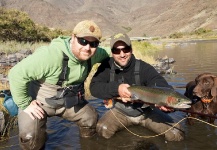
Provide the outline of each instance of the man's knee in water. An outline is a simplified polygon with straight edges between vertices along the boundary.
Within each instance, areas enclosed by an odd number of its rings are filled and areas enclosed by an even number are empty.
[[[79,127],[80,131],[80,136],[84,138],[86,138],[94,136],[96,132],[96,129],[95,128],[85,127]]]
[[[33,140],[34,134],[35,133],[20,133],[19,138],[20,138],[20,142],[24,143],[29,141]]]
[[[96,130],[99,135],[107,139],[108,139],[114,135],[116,133],[114,132],[110,130],[109,130],[108,126],[100,122],[98,122],[97,125]]]
[[[94,135],[95,135],[96,131],[96,126],[98,118],[98,115],[95,109],[92,107],[88,105],[87,105],[83,108],[85,109],[85,113],[81,115],[83,116],[82,117],[78,123],[80,131],[80,136],[85,138],[90,137]]]
[[[46,141],[46,135],[44,134],[37,133],[42,136],[38,137],[37,137],[35,132],[28,132],[30,133],[21,132],[19,135],[19,139],[20,145],[22,149],[29,149],[29,148],[33,150],[41,149],[44,145]]]
[[[182,131],[180,125],[176,125],[175,127],[170,130],[166,133],[165,132],[165,136],[166,140],[171,141],[182,141],[184,138],[184,131]]]
[[[96,125],[98,118],[98,114],[95,109],[96,108],[91,107],[90,105],[86,105],[84,108],[85,113],[83,113],[79,122],[78,123],[79,126],[84,127],[94,127],[95,129]]]

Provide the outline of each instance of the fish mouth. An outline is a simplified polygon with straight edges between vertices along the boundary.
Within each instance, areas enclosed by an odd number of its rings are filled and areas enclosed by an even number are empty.
[[[183,102],[183,104],[188,104],[189,105],[193,102],[190,101],[186,101],[188,102]]]
[[[191,105],[189,104],[180,104],[174,107],[177,108],[185,108],[186,109],[191,107]]]
[[[191,107],[191,101],[186,101],[188,102],[184,102],[176,105],[175,108],[186,108],[186,109]]]
[[[181,105],[180,105],[175,108],[185,108],[186,109],[191,107],[191,105],[185,104]]]

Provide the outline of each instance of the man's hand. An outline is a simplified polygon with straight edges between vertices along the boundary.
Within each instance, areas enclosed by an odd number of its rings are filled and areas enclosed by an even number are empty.
[[[121,99],[124,103],[131,102],[131,98],[121,98]]]
[[[26,109],[24,109],[24,113],[25,112],[34,120],[36,116],[39,120],[40,119],[44,118],[44,110],[39,106],[42,105],[40,101],[35,100],[34,99]]]
[[[131,97],[131,93],[130,92],[127,88],[131,86],[128,84],[120,84],[118,90],[119,96],[120,96],[122,101],[125,102],[127,102],[131,100],[130,97]]]

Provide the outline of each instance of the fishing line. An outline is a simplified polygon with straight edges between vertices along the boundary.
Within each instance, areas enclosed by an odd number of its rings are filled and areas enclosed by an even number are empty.
[[[128,129],[118,118],[114,113],[112,109],[110,109],[110,110],[114,116],[118,121],[127,131],[136,136],[143,138],[151,138],[156,137],[162,135],[171,130],[176,126],[183,121],[188,118],[194,119],[209,125],[214,127],[217,128],[217,126],[209,123],[205,121],[201,120],[200,119],[188,116],[182,119],[176,123],[171,127],[165,131],[159,134],[151,136],[146,136],[137,134]]]

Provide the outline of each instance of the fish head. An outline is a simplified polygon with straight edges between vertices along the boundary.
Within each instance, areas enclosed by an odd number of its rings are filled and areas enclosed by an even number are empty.
[[[186,97],[187,98],[181,97],[172,97],[168,96],[166,102],[168,107],[169,106],[175,108],[186,108],[184,109],[189,108],[191,107],[190,103],[191,105],[191,100]]]

